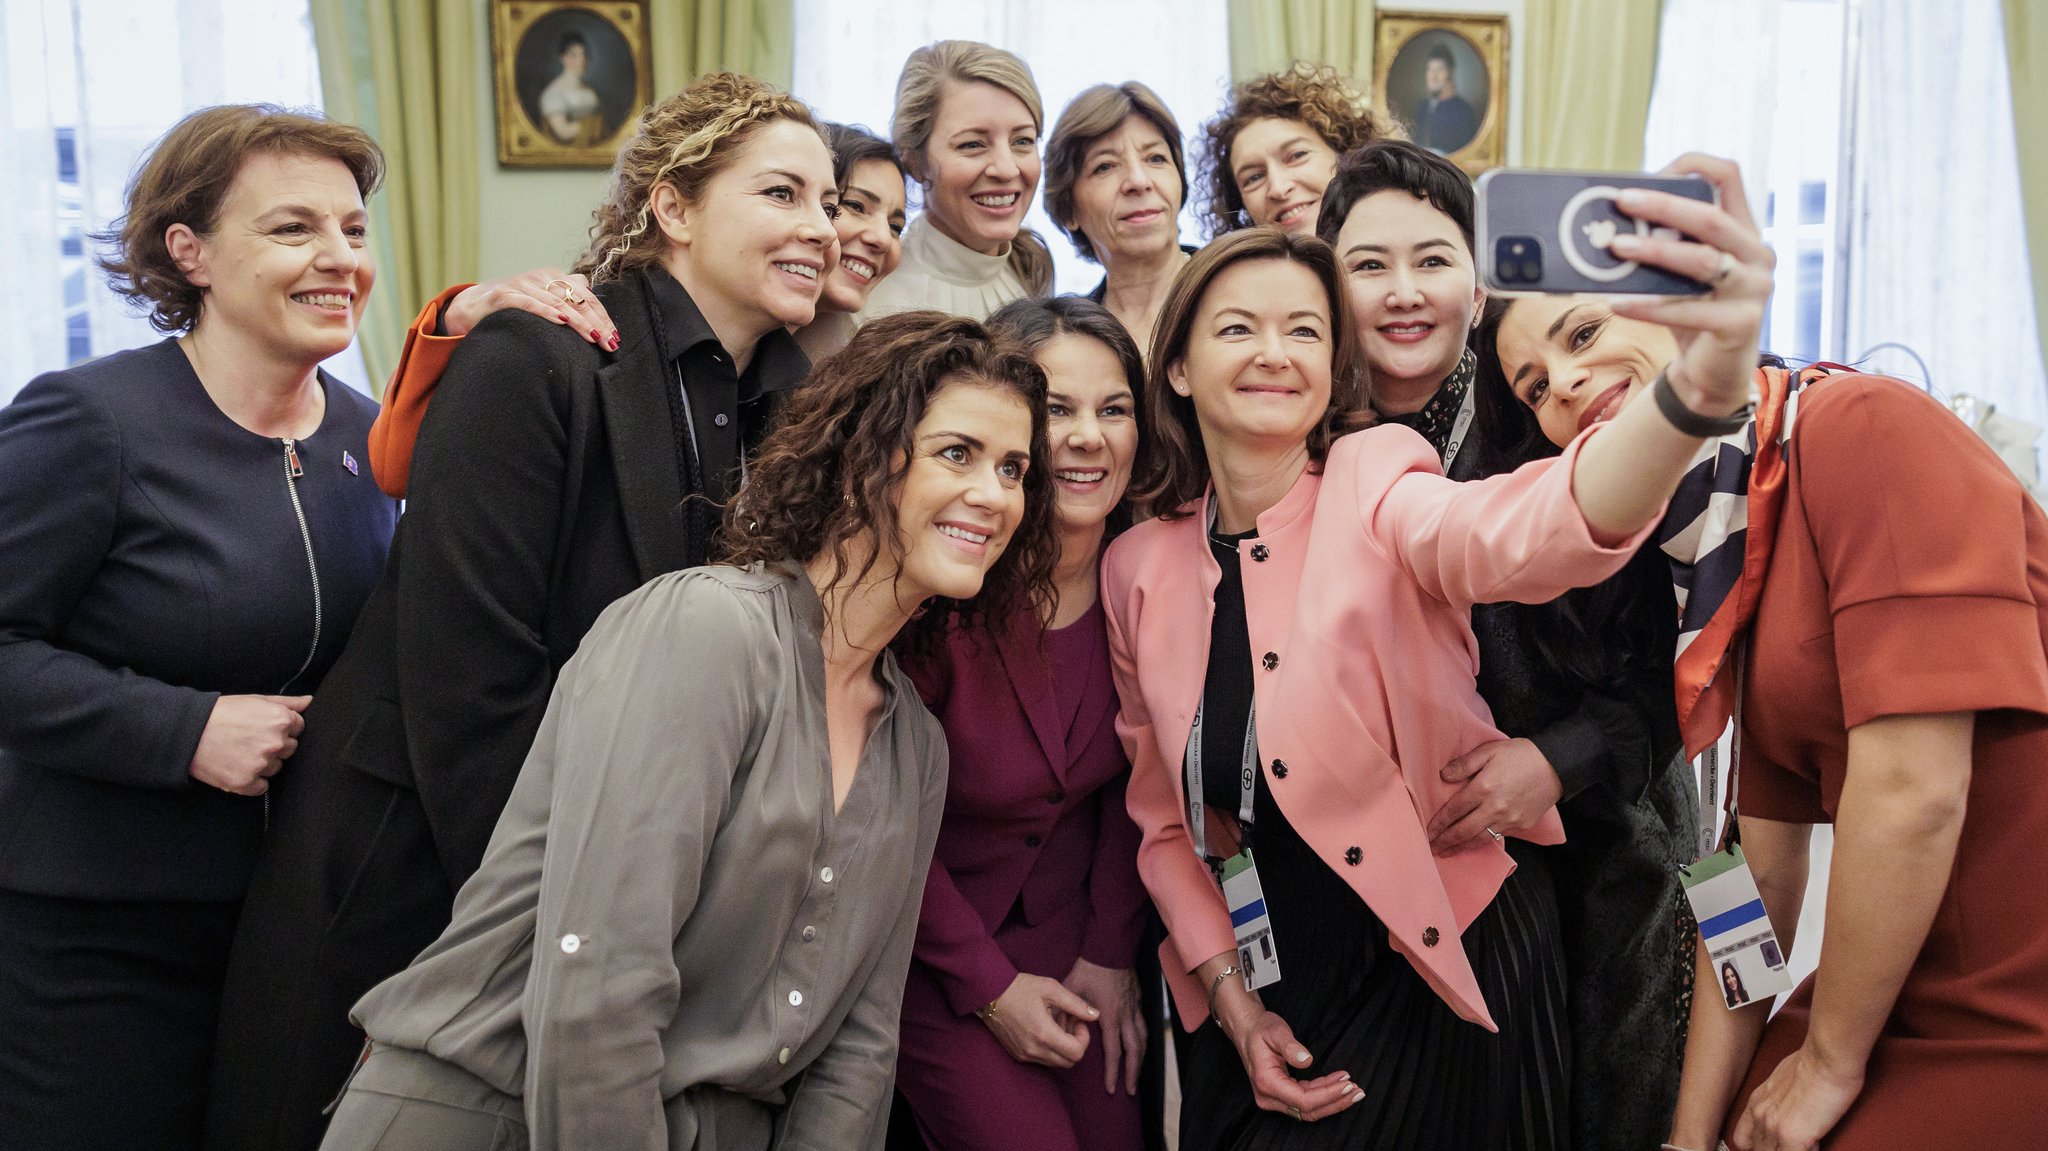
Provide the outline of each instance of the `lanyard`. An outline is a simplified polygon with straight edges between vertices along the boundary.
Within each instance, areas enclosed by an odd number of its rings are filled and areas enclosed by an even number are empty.
[[[1197,858],[1208,862],[1204,808],[1202,747],[1202,730],[1206,706],[1206,689],[1192,724],[1184,757],[1189,832]],[[1240,769],[1240,800],[1238,815],[1243,847],[1253,821],[1254,786],[1258,768],[1258,755],[1256,731],[1256,705],[1254,701],[1248,709]],[[1212,537],[1218,508],[1213,494],[1207,505],[1205,532]]]
[[[1457,414],[1455,418],[1445,447],[1442,461],[1445,474],[1449,474],[1453,464],[1460,452],[1474,418],[1477,383],[1476,379],[1468,383]]]
[[[1185,756],[1189,832],[1198,858],[1208,863],[1204,809],[1202,754],[1202,728],[1207,698],[1199,706],[1191,729]],[[1253,820],[1254,785],[1258,768],[1255,703],[1248,714],[1240,770],[1240,801],[1237,818],[1247,840]]]
[[[1722,827],[1718,818],[1726,811],[1726,835],[1731,842],[1739,842],[1736,822],[1742,730],[1744,675],[1747,643],[1738,639],[1730,648],[1727,659],[1733,664],[1735,694],[1731,718],[1730,751],[1727,766],[1728,777],[1725,803],[1717,803],[1721,768],[1718,741],[1704,749],[1699,758],[1697,772],[1699,784],[1698,824],[1698,851],[1702,858],[1722,848]]]

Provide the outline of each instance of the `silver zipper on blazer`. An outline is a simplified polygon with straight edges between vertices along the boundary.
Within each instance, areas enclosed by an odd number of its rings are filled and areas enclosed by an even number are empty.
[[[287,488],[301,535],[313,590],[313,633],[307,654],[300,667],[279,689],[281,695],[308,669],[316,656],[323,623],[323,602],[315,552],[296,481],[304,475],[294,439],[284,438]],[[263,798],[263,825],[267,833],[270,800],[267,788]]]

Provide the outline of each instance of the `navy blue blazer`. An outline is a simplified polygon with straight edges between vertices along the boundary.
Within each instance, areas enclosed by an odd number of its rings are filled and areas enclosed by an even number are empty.
[[[292,444],[248,432],[216,407],[174,339],[36,378],[0,414],[0,728],[0,890],[99,899],[231,900],[243,895],[260,845],[265,803],[213,789],[188,777],[195,748],[219,694],[310,694],[339,653],[382,568],[396,520],[396,503],[378,491],[364,462],[375,403],[323,374],[327,410],[317,432]]]

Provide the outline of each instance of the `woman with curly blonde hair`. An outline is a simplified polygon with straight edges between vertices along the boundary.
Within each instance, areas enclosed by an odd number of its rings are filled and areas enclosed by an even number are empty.
[[[1207,189],[1206,230],[1211,238],[1249,226],[1273,224],[1302,236],[1315,233],[1322,191],[1334,173],[1339,157],[1376,140],[1403,135],[1396,123],[1371,111],[1365,98],[1346,77],[1327,65],[1298,62],[1284,70],[1259,76],[1234,86],[1220,114],[1204,126],[1205,145],[1198,161],[1197,186]]]
[[[310,1149],[318,1144],[328,1103],[364,1044],[347,1011],[366,990],[398,971],[447,926],[455,893],[477,868],[564,665],[607,605],[655,576],[706,563],[718,517],[779,399],[802,380],[810,365],[786,329],[810,323],[835,257],[833,159],[802,103],[750,77],[715,73],[648,110],[619,156],[587,250],[577,263],[619,329],[618,351],[610,357],[573,328],[515,308],[492,313],[461,342],[440,382],[413,456],[408,508],[383,577],[306,720],[297,755],[272,791],[268,833],[231,958],[209,1117],[212,1148]]]

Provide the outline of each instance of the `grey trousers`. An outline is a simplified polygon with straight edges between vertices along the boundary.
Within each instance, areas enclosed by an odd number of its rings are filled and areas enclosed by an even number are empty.
[[[330,1122],[320,1151],[528,1151],[529,1144],[521,1099],[502,1093],[461,1068],[421,1052],[377,1045],[352,1077]]]

